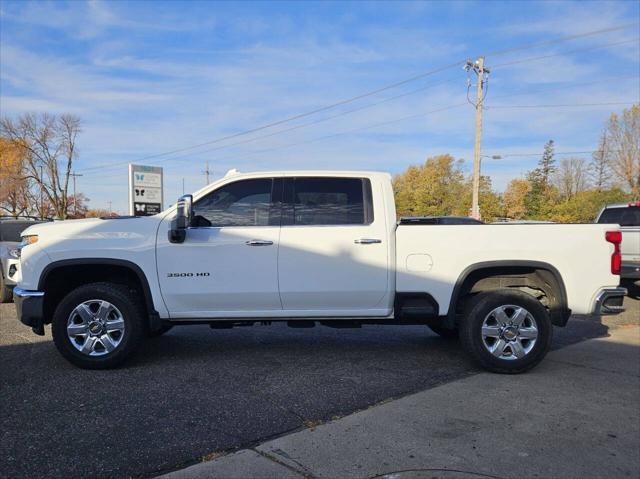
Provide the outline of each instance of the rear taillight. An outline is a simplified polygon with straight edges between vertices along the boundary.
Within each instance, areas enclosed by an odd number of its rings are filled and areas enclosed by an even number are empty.
[[[622,233],[619,231],[607,231],[605,235],[606,241],[612,243],[614,246],[614,251],[611,257],[611,273],[616,275],[620,275],[621,271],[621,255],[620,246],[622,239]]]

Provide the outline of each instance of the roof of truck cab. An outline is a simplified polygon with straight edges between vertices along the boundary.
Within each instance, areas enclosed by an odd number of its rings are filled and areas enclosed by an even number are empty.
[[[229,177],[264,176],[339,176],[378,176],[391,177],[390,173],[378,171],[354,170],[288,170],[266,171],[258,171],[244,172],[231,170],[224,176],[225,178]]]
[[[328,177],[336,176],[337,177],[364,177],[385,179],[390,181],[392,177],[389,173],[378,171],[350,170],[289,170],[267,171],[260,171],[242,172],[232,169],[227,172],[223,177],[216,179],[209,184],[197,190],[192,193],[193,197],[197,197],[208,192],[213,188],[232,179],[236,179],[260,177],[288,177],[305,176]]]

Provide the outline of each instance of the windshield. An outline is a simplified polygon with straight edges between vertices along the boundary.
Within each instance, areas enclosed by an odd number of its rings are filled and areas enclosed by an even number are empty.
[[[624,207],[608,208],[603,211],[597,223],[607,223],[618,224],[621,226],[640,226],[640,207],[637,207]]]

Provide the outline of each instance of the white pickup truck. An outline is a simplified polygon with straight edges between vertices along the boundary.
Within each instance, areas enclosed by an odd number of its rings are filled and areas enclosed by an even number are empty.
[[[459,336],[465,349],[480,365],[494,372],[517,373],[530,369],[544,357],[551,345],[553,325],[564,326],[571,314],[600,314],[621,312],[625,289],[619,287],[621,233],[617,225],[596,224],[584,225],[436,225],[415,219],[397,222],[391,176],[375,172],[283,172],[240,174],[235,171],[192,195],[183,196],[178,203],[156,216],[63,221],[33,226],[23,232],[20,265],[21,276],[13,293],[19,319],[37,334],[44,334],[44,326],[51,323],[54,342],[62,355],[77,366],[93,369],[115,367],[132,354],[144,337],[162,334],[174,325],[201,323],[217,328],[285,321],[291,326],[357,327],[363,324],[426,325],[444,337]]]

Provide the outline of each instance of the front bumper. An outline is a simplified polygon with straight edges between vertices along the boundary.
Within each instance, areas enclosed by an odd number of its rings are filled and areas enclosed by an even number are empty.
[[[640,263],[634,262],[623,262],[621,268],[621,275],[620,275],[622,279],[640,279]]]
[[[44,335],[44,318],[43,314],[44,292],[38,291],[25,290],[16,286],[13,290],[13,297],[18,319],[24,324],[31,327],[34,333],[40,335]]]
[[[626,288],[619,287],[616,288],[605,289],[600,292],[596,299],[593,313],[596,315],[605,315],[618,314],[625,311],[623,304],[624,298],[628,292]]]

